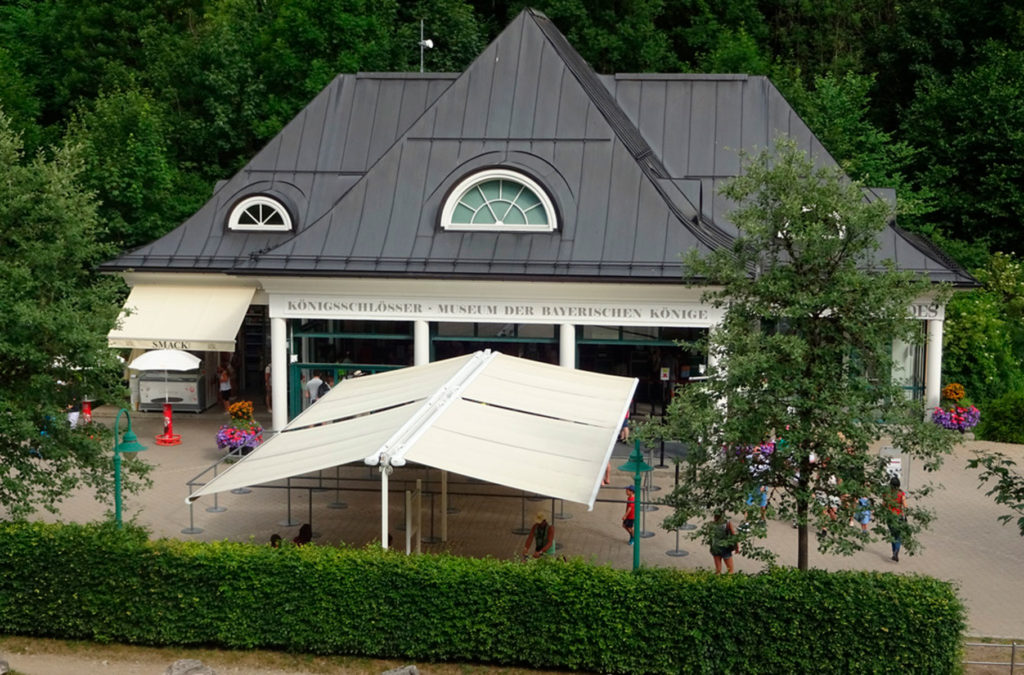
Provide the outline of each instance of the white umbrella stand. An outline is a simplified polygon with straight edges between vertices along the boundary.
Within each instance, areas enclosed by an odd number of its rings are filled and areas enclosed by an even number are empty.
[[[197,369],[201,363],[201,359],[185,351],[170,349],[148,351],[132,361],[128,367],[135,370],[148,371],[164,370],[165,380],[165,395],[163,407],[164,421],[164,428],[163,433],[155,437],[155,442],[159,445],[176,445],[181,443],[181,436],[173,433],[172,408],[167,391],[167,371],[188,371]]]

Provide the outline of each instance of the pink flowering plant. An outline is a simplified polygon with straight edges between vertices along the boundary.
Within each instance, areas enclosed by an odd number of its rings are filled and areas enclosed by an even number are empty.
[[[252,403],[248,401],[239,401],[229,407],[229,412],[232,418],[231,422],[220,427],[216,436],[217,447],[221,449],[228,448],[231,452],[238,451],[247,454],[261,444],[263,439],[263,428],[255,421]]]
[[[964,388],[958,383],[951,383],[942,389],[942,400],[940,406],[935,408],[932,414],[932,420],[944,428],[964,433],[975,427],[980,420],[980,410],[966,399]]]

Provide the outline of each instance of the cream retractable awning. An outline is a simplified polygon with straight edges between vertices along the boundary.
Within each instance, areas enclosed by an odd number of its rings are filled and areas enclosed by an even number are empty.
[[[235,338],[256,289],[241,287],[191,286],[151,284],[141,284],[132,288],[120,318],[120,326],[108,333],[108,346],[113,347],[152,349],[168,348],[199,351],[234,351]]]
[[[372,465],[383,461],[397,467],[412,462],[543,495],[593,506],[605,468],[638,380],[564,368],[490,352],[479,353],[368,377],[345,380],[248,456],[192,494],[188,501],[216,492],[273,481],[360,460]]]

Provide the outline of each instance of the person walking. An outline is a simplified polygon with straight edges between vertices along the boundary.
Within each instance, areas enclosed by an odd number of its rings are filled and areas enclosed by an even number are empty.
[[[218,377],[218,397],[223,406],[225,413],[229,413],[230,404],[230,400],[232,396],[232,391],[231,374],[227,367],[222,365],[217,369]]]
[[[730,520],[724,517],[724,513],[718,510],[713,517],[710,547],[710,552],[713,557],[716,574],[721,574],[723,560],[727,569],[727,574],[732,574],[734,570],[733,553],[736,548],[732,538],[736,536],[736,532]]]
[[[632,545],[634,542],[635,503],[634,487],[629,485],[625,488],[627,497],[625,513],[622,518],[622,526],[627,532],[629,536],[628,545]]]
[[[310,379],[305,386],[305,397],[308,401],[308,404],[311,405],[317,401],[320,395],[320,388],[324,383],[321,377],[320,371],[314,371]]]
[[[546,554],[554,555],[555,530],[553,525],[548,524],[544,511],[538,511],[535,518],[535,524],[532,526],[522,552],[522,556],[524,559],[528,557],[538,558]],[[529,551],[531,544],[535,544],[535,550],[531,555]]]
[[[898,563],[900,550],[902,545],[902,531],[907,519],[905,514],[906,500],[906,493],[900,489],[901,485],[900,479],[896,476],[893,476],[890,481],[891,493],[888,506],[890,510],[896,517],[895,521],[890,522],[888,526],[890,534],[892,555],[891,560]]]

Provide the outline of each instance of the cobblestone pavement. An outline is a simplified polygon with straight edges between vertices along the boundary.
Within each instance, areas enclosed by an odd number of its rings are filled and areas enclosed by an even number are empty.
[[[302,522],[312,522],[317,544],[363,546],[380,538],[380,481],[373,468],[348,466],[293,480],[290,491],[283,482],[273,487],[255,488],[245,494],[225,493],[200,499],[191,509],[185,504],[190,479],[203,484],[213,475],[213,466],[224,457],[214,444],[215,430],[229,418],[213,408],[202,414],[180,413],[175,416],[175,432],[182,435],[181,446],[157,446],[152,439],[163,430],[161,413],[132,413],[135,431],[148,449],[143,456],[154,466],[152,490],[125,497],[125,517],[147,527],[157,537],[204,540],[268,541],[272,532],[291,539]],[[977,474],[964,468],[974,449],[998,449],[1024,463],[1024,447],[973,441],[963,444],[936,474],[925,474],[912,465],[905,479],[912,491],[924,479],[944,485],[925,502],[938,513],[932,529],[921,537],[925,549],[916,556],[903,556],[898,564],[891,561],[888,545],[882,541],[850,557],[825,556],[811,551],[811,566],[826,569],[860,569],[925,574],[954,582],[968,607],[970,636],[1024,638],[1024,585],[1021,581],[1024,541],[1014,525],[1003,526],[996,518],[1005,512],[978,488]],[[602,488],[592,512],[580,505],[546,499],[532,500],[518,491],[450,475],[447,533],[442,522],[440,497],[424,496],[423,534],[438,541],[423,544],[423,551],[508,558],[525,542],[521,530],[539,509],[554,514],[559,553],[625,569],[632,566],[632,553],[621,525],[625,485],[633,478],[613,468],[624,462],[631,448],[618,443],[612,462],[612,486]],[[641,556],[644,565],[711,570],[713,561],[704,546],[686,537],[660,528],[666,507],[642,512]],[[391,477],[389,516],[395,547],[404,548],[405,493],[421,477],[428,492],[438,492],[441,472],[401,467]],[[787,522],[770,521],[767,545],[778,554],[781,565],[796,565],[796,530]],[[60,518],[82,522],[103,518],[112,508],[96,502],[91,494],[77,494],[64,504]],[[655,468],[646,501],[655,501],[673,485],[673,467]],[[736,570],[751,573],[762,568],[757,561],[737,557]],[[101,421],[111,421],[116,411],[99,407],[94,413]],[[257,418],[268,426],[270,416],[258,411]],[[681,550],[688,555],[668,555]]]

